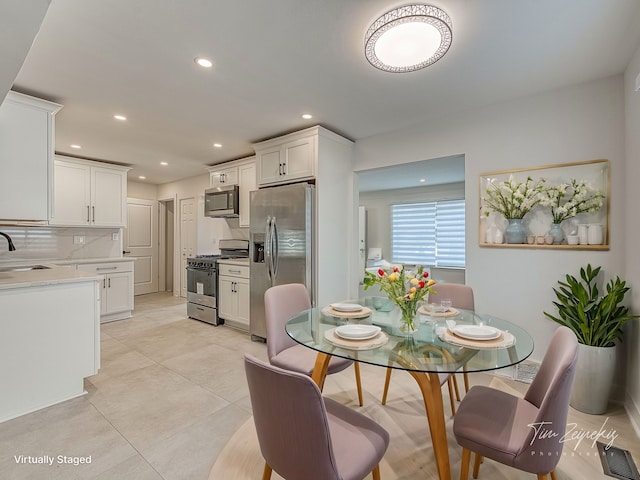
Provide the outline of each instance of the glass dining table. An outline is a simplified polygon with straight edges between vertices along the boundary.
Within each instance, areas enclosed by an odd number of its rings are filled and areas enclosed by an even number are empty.
[[[461,370],[467,373],[492,371],[518,364],[530,356],[534,347],[532,338],[524,329],[508,321],[476,312],[452,308],[445,312],[428,311],[424,305],[416,316],[418,331],[410,335],[402,334],[399,323],[399,310],[374,309],[375,297],[360,299],[357,303],[363,307],[361,312],[339,312],[330,307],[308,309],[297,314],[287,322],[286,330],[290,337],[300,344],[318,352],[312,376],[317,385],[322,389],[331,355],[373,365],[406,371],[415,379],[422,393],[440,480],[450,480],[451,476],[448,452],[440,374],[453,374]],[[367,331],[378,332],[377,326],[381,330],[372,338],[361,340],[338,334],[353,331]],[[489,339],[486,332],[495,332]],[[476,336],[479,332],[482,338]]]

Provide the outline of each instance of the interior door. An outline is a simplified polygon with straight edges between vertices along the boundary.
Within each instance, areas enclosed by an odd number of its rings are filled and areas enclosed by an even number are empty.
[[[187,277],[186,272],[187,258],[195,256],[196,250],[196,233],[195,202],[194,198],[180,199],[180,240],[181,262],[181,271],[180,275],[181,281],[181,289],[180,287],[181,297],[187,297]]]
[[[134,295],[138,295],[158,292],[158,242],[157,238],[158,230],[157,224],[158,212],[158,206],[156,201],[143,199],[127,198],[127,226],[123,233],[123,241],[125,256],[134,258]]]

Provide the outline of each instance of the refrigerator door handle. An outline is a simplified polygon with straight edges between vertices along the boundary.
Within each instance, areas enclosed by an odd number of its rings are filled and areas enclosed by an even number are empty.
[[[267,215],[265,230],[264,254],[264,258],[266,267],[267,277],[270,283],[272,282],[271,259],[272,255],[271,244],[271,217]]]
[[[276,217],[272,217],[272,243],[273,247],[272,254],[272,274],[274,278],[277,276],[278,269],[279,255],[279,250],[278,237]]]

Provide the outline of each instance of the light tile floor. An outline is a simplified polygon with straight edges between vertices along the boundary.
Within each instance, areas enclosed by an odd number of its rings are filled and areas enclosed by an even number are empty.
[[[233,434],[252,415],[242,361],[245,351],[266,360],[266,345],[251,341],[247,334],[227,327],[215,327],[187,318],[184,300],[163,293],[136,297],[134,318],[103,324],[101,328],[102,368],[98,374],[85,380],[86,395],[0,424],[0,479],[125,479],[206,480],[213,463]],[[405,411],[403,405],[415,407],[417,416],[424,416],[418,390],[409,375],[394,375],[387,412]],[[582,455],[562,460],[558,478],[605,478],[595,456],[587,459]],[[355,383],[352,368],[327,379],[324,393],[346,404],[356,407]],[[619,437],[616,445],[626,449],[633,445],[636,459],[638,439],[620,407],[615,407],[607,428],[615,428]],[[365,391],[365,404],[379,401],[384,379],[378,367],[362,365],[362,380]],[[54,459],[52,466],[20,463],[15,459],[20,455],[35,457],[46,455]],[[579,426],[601,424],[604,418],[572,413]],[[91,463],[76,465],[58,463],[58,456],[91,457]],[[474,375],[475,383],[489,383],[491,375]],[[510,382],[511,387],[524,391],[525,383]],[[459,469],[457,465],[451,470],[455,477]],[[445,397],[445,409],[448,414],[448,401]],[[416,422],[414,414],[409,421]]]

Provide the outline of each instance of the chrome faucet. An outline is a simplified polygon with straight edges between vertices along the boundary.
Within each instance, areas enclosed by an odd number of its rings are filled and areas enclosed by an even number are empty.
[[[11,251],[15,251],[16,249],[12,241],[11,237],[3,232],[0,232],[0,236],[2,236],[6,238],[8,242],[8,250]]]

